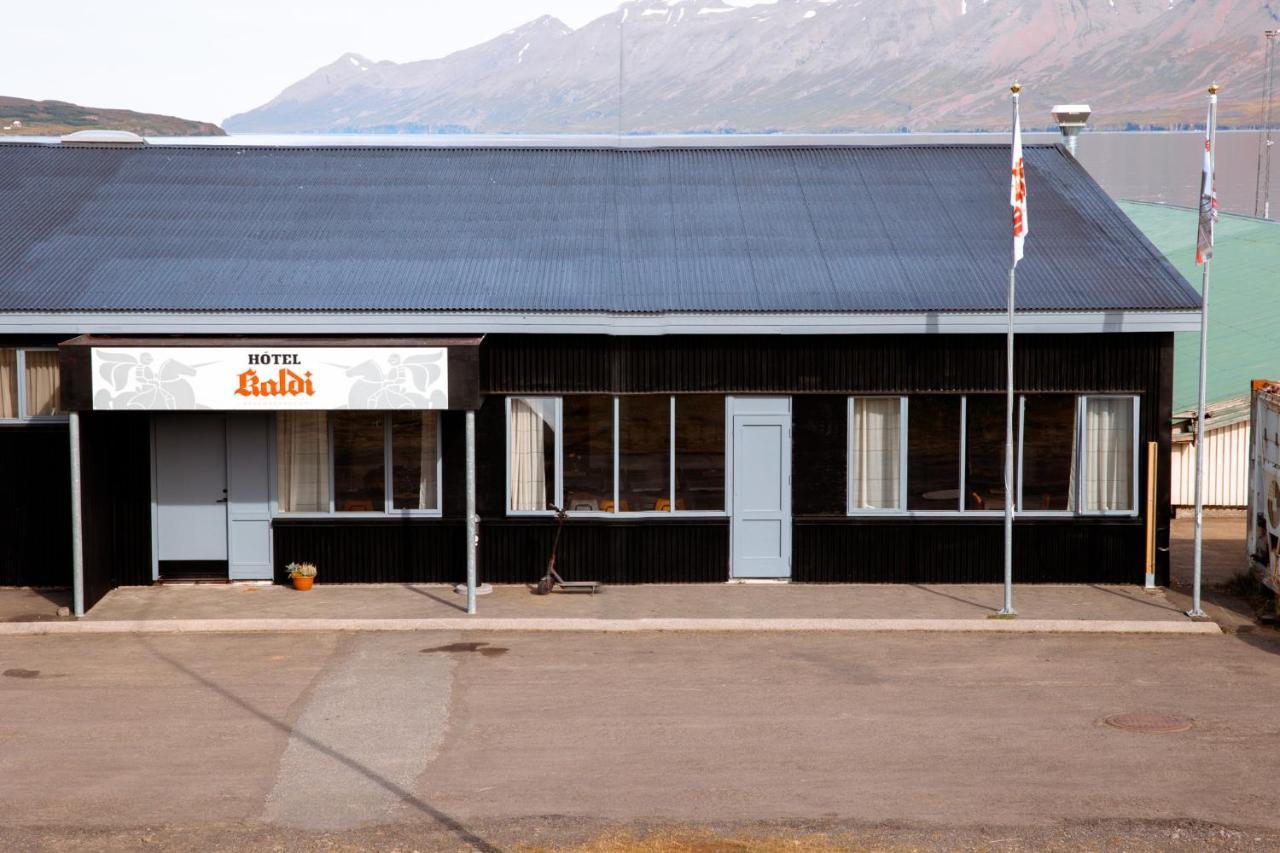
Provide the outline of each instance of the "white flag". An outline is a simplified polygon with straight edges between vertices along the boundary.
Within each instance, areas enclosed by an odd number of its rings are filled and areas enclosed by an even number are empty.
[[[1214,181],[1214,175],[1212,143],[1215,118],[1214,104],[1211,102],[1206,126],[1206,135],[1204,144],[1196,256],[1196,263],[1201,266],[1213,257],[1214,230],[1218,215],[1218,206]]]
[[[1014,267],[1023,257],[1025,237],[1029,231],[1026,178],[1022,148],[1019,104],[1015,101],[1012,148],[1012,170],[1010,203],[1012,208],[1013,258]]]

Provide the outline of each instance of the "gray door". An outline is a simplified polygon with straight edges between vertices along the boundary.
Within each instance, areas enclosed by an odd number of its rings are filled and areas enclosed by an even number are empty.
[[[733,432],[732,574],[733,578],[789,578],[791,551],[790,424],[790,411],[756,414],[742,414],[736,405],[732,421]]]
[[[269,580],[273,577],[271,552],[269,496],[269,444],[270,416],[264,413],[228,414],[226,436],[228,483],[228,529],[229,577],[233,580]]]
[[[155,416],[156,529],[157,556],[163,576],[165,562],[215,563],[227,561],[227,495],[225,418],[214,414],[166,414]]]

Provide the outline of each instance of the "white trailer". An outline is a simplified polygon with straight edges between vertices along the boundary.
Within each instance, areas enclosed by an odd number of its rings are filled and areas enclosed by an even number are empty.
[[[1280,595],[1280,382],[1254,381],[1251,397],[1252,439],[1250,453],[1250,464],[1247,547],[1253,567],[1265,585]]]

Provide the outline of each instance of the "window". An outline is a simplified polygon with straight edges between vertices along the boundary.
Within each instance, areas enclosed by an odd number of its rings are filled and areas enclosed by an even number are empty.
[[[891,397],[850,398],[849,423],[849,488],[848,505],[851,511],[884,510],[902,510],[902,476],[903,450],[902,429],[905,398]]]
[[[1136,507],[1135,485],[1136,435],[1136,397],[1085,397],[1083,404],[1083,454],[1084,488],[1083,511],[1090,513],[1132,513]]]
[[[564,433],[563,441],[564,455],[563,475],[565,507],[571,511],[610,512],[614,510],[613,480],[614,476],[614,400],[611,396],[592,395],[567,397],[563,401]]]
[[[343,411],[339,412],[283,412],[276,415],[277,506],[281,513],[439,513],[439,414],[432,411],[408,411],[391,413]]]
[[[1072,511],[1075,505],[1076,460],[1078,456],[1076,415],[1078,400],[1074,395],[1029,395],[1022,398],[1020,462],[1020,512]]]
[[[278,506],[281,512],[328,512],[330,507],[329,487],[330,473],[327,415],[322,412],[279,413],[276,420],[277,428],[276,450]]]
[[[557,502],[556,479],[558,400],[554,398],[510,398],[508,420],[510,509],[517,512],[546,511]]]
[[[389,415],[391,439],[392,509],[426,511],[439,509],[438,497],[437,432],[437,414],[408,411]]]
[[[961,398],[957,396],[912,396],[909,401],[909,421],[907,433],[908,510],[957,510],[960,505],[960,430]]]
[[[18,418],[18,383],[17,350],[11,349],[0,349],[0,419],[10,420]]]
[[[1006,459],[1006,416],[1007,402],[1005,396],[987,395],[973,395],[965,398],[965,432],[964,436],[965,456],[965,510],[1005,510],[1004,476]]]
[[[725,504],[725,397],[721,395],[637,395],[631,396],[573,395],[562,398],[516,397],[508,399],[508,436],[509,512],[546,512],[558,504],[576,513],[724,512]]]
[[[333,412],[332,417],[333,479],[334,509],[338,512],[371,512],[385,509],[384,415],[376,412]]]
[[[852,397],[848,404],[848,513],[853,514],[882,512],[913,513],[1002,512],[1005,508],[1004,470],[1005,464],[1006,398],[1000,394],[954,396]],[[1138,400],[1137,396],[1037,394],[1019,396],[1015,413],[1015,492],[1020,513],[1133,514],[1136,510]]]
[[[669,397],[648,395],[618,398],[618,511],[671,511],[670,465],[671,461],[671,401]]]
[[[675,511],[725,511],[725,398],[717,395],[684,395],[675,397],[675,448],[674,453]]]
[[[0,350],[0,421],[24,421],[46,419],[61,419],[64,414],[59,407],[59,371],[57,350],[49,349],[9,348]]]

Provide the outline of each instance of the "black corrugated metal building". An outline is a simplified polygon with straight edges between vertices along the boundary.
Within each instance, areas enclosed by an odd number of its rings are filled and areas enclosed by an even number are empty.
[[[466,411],[474,418],[480,580],[529,583],[540,576],[555,526],[552,504],[570,510],[560,561],[565,574],[616,583],[721,581],[764,576],[801,582],[998,581],[1002,564],[1005,291],[1009,251],[1007,146],[694,145],[556,146],[547,144],[411,148],[0,144],[0,535],[0,584],[66,585],[79,552],[87,607],[113,586],[177,577],[281,578],[289,561],[316,561],[325,581],[460,581],[466,562]],[[1015,582],[1141,582],[1150,526],[1155,528],[1157,577],[1167,579],[1172,332],[1199,327],[1199,297],[1062,147],[1026,147],[1031,230],[1018,284]],[[81,473],[82,542],[72,542],[71,445]],[[1153,518],[1148,518],[1148,443],[1158,446]]]

